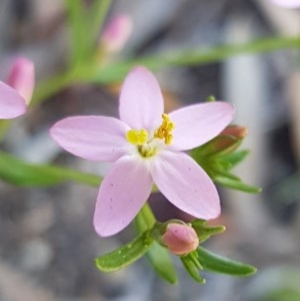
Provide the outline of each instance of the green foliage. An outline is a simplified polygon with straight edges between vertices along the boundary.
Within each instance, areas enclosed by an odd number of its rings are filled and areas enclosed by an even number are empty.
[[[190,253],[184,256],[180,257],[182,263],[185,268],[190,276],[197,282],[204,284],[205,280],[200,274],[201,270],[206,270],[211,272],[227,274],[227,275],[243,277],[244,276],[248,276],[256,272],[256,270],[253,266],[232,260],[215,254],[201,247],[200,247],[195,251]]]
[[[260,188],[249,185],[245,183],[238,177],[231,173],[231,169],[245,159],[248,154],[248,151],[236,151],[240,144],[241,144],[242,140],[231,136],[221,135],[203,145],[199,147],[192,150],[190,154],[199,165],[202,166],[209,176],[217,183],[221,185],[229,188],[238,190],[243,191],[249,193],[257,193],[262,192]]]
[[[197,251],[198,255],[198,259],[203,269],[209,271],[217,273],[221,273],[234,276],[239,276],[239,277],[252,275],[256,272],[256,268],[248,264],[246,264],[226,258],[215,254],[201,247],[199,247]]]
[[[177,277],[176,271],[170,257],[169,253],[166,249],[156,242],[154,242],[149,249],[147,253],[147,257],[149,261],[151,266],[158,275],[162,278],[168,282],[172,284],[176,284],[178,280]],[[145,204],[135,219],[135,225],[138,233],[143,233],[143,232],[153,228],[155,226],[156,220],[148,204]]]
[[[70,68],[78,67],[80,65],[85,65],[93,59],[95,51],[95,47],[97,44],[97,39],[99,35],[107,13],[111,3],[111,0],[95,0],[90,8],[86,7],[83,0],[65,0],[68,12],[71,40]]]
[[[200,275],[199,271],[204,269],[203,268],[198,259],[197,253],[193,252],[191,253],[190,253],[185,256],[180,257],[182,263],[189,275],[197,282],[202,283],[200,284],[205,284],[205,279]]]
[[[225,231],[225,227],[223,226],[206,226],[207,222],[203,220],[199,219],[196,219],[191,222],[192,226],[195,230],[199,238],[199,242],[201,243],[207,240],[210,236],[220,234],[224,232]]]
[[[2,180],[15,185],[22,186],[46,186],[58,184],[67,181],[73,181],[94,186],[99,186],[101,182],[101,178],[98,176],[86,173],[79,172],[74,170],[58,167],[51,165],[40,165],[27,163],[8,154],[0,151],[0,177]]]
[[[95,263],[98,269],[104,272],[109,272],[116,271],[122,268],[126,267],[140,258],[145,254],[151,245],[153,241],[149,235],[149,231],[146,231],[131,242],[105,255],[99,257],[95,259]]]
[[[177,284],[178,280],[176,271],[172,262],[168,251],[156,242],[154,242],[149,249],[147,253],[147,258],[148,258],[151,265],[155,272],[163,279],[172,284]]]
[[[68,70],[49,79],[39,85],[35,91],[33,98],[32,103],[37,103],[42,101],[66,87],[77,82],[84,82],[104,84],[110,84],[122,81],[131,68],[137,65],[142,65],[153,70],[158,70],[166,67],[179,66],[185,66],[202,65],[222,61],[235,55],[246,53],[252,53],[265,52],[288,48],[299,48],[300,44],[300,37],[274,37],[261,39],[240,45],[218,46],[208,49],[198,48],[200,49],[186,50],[186,49],[146,56],[114,62],[104,65],[96,65],[93,61],[89,59],[79,66],[70,65]],[[80,43],[84,43],[86,41],[73,38],[71,48]],[[107,10],[110,2],[107,0],[103,2],[103,11]],[[100,10],[96,18],[99,20],[99,25],[103,23]],[[94,32],[97,27],[93,24]],[[73,33],[73,37],[77,36],[78,34]],[[93,23],[97,24],[97,20]],[[96,51],[95,46],[93,51]]]

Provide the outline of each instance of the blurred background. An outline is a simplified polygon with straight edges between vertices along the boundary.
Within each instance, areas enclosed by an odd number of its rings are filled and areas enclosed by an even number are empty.
[[[173,287],[156,276],[144,258],[122,271],[104,275],[93,266],[94,258],[119,246],[133,237],[133,226],[113,238],[98,238],[92,226],[92,218],[98,188],[71,182],[48,187],[17,187],[0,181],[0,301],[80,301],[112,300],[117,301],[181,301],[300,301],[300,213],[299,209],[300,181],[298,170],[300,159],[300,74],[299,51],[288,48],[270,52],[239,54],[218,62],[185,66],[157,68],[156,75],[164,92],[167,111],[186,104],[204,101],[209,95],[233,103],[237,109],[236,124],[246,126],[250,132],[240,148],[251,150],[250,156],[234,170],[246,183],[264,188],[260,195],[242,193],[219,187],[222,201],[223,213],[215,223],[226,225],[226,234],[214,237],[206,243],[207,248],[225,256],[250,263],[258,268],[258,273],[248,278],[237,278],[209,273],[205,274],[207,285],[199,285],[189,278],[177,259],[173,258],[178,269],[179,284]],[[289,10],[278,7],[266,0],[114,0],[109,10],[108,18],[124,12],[133,19],[133,31],[123,50],[110,60],[185,49],[206,49],[220,45],[244,44],[255,40],[281,36],[294,37],[300,34],[300,10]],[[69,86],[51,95],[37,105],[32,105],[27,114],[13,121],[1,145],[1,149],[31,163],[53,163],[96,174],[104,173],[107,166],[89,162],[65,153],[49,138],[48,129],[55,121],[70,115],[96,114],[117,116],[119,85],[107,85],[79,83]],[[13,59],[20,54],[34,61],[37,74],[37,85],[66,69],[70,51],[70,30],[64,0],[0,0],[0,79],[5,81]],[[157,194],[150,201],[161,220],[168,218],[170,212],[178,214]],[[93,1],[86,1],[87,6]]]

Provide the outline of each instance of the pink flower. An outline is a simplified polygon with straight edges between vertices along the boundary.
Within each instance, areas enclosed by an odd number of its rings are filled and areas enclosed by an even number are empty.
[[[17,91],[24,99],[27,105],[28,105],[31,99],[33,93],[35,82],[35,77],[34,64],[26,58],[20,57],[15,60],[15,61],[12,69],[10,73],[7,81],[8,85],[9,85]]]
[[[214,102],[192,105],[172,112],[168,115],[164,114],[163,98],[159,87],[152,73],[142,67],[135,67],[126,78],[121,92],[119,108],[120,120],[111,117],[97,116],[80,116],[67,118],[56,123],[50,130],[52,137],[66,150],[80,157],[91,160],[115,162],[100,186],[94,217],[94,223],[95,229],[100,236],[108,236],[119,232],[129,224],[149,197],[154,182],[170,202],[183,211],[198,218],[209,219],[217,217],[220,212],[220,203],[217,191],[212,181],[199,165],[183,151],[189,150],[207,142],[220,133],[231,121],[235,112],[230,104],[222,102]]]
[[[120,14],[114,18],[106,25],[104,29],[101,37],[101,41],[104,46],[106,51],[111,52],[117,52],[121,50],[127,41],[132,31],[132,22],[128,15],[122,14]]]
[[[32,62],[24,58],[19,58],[15,60],[15,61],[7,81],[7,84],[3,82],[0,82],[0,119],[9,119],[17,117],[25,113],[26,109],[26,104],[28,104],[31,98],[33,92],[34,86],[34,67]]]
[[[171,252],[176,255],[184,255],[196,250],[199,244],[199,240],[198,236],[196,232],[192,227],[185,224],[173,223],[168,224],[165,232],[162,237],[162,241]]]
[[[296,8],[300,7],[300,0],[271,0],[274,4],[285,8]]]

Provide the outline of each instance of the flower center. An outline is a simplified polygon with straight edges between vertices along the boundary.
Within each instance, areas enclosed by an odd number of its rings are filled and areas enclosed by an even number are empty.
[[[141,156],[146,158],[154,156],[162,145],[162,141],[166,145],[170,145],[172,141],[173,137],[172,132],[176,125],[172,122],[167,114],[162,114],[162,122],[160,126],[154,131],[153,137],[149,138],[149,134],[146,129],[136,130],[135,129],[127,131],[126,136],[127,140],[132,144],[137,146],[137,150]]]

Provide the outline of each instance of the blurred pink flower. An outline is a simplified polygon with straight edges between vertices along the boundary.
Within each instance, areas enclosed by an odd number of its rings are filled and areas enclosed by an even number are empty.
[[[205,143],[220,133],[231,121],[235,112],[230,104],[222,102],[213,102],[193,105],[173,111],[168,115],[163,113],[164,108],[163,99],[159,86],[153,74],[143,67],[136,67],[127,75],[121,92],[119,108],[120,120],[112,117],[96,116],[84,116],[70,117],[57,122],[50,130],[52,137],[66,150],[80,157],[91,160],[115,162],[100,186],[94,217],[94,223],[95,229],[100,236],[108,236],[119,232],[129,224],[149,197],[154,182],[170,202],[183,211],[196,217],[204,219],[211,219],[217,217],[220,212],[220,203],[218,193],[212,181],[199,165],[183,151],[189,150]]]
[[[29,60],[25,58],[21,57],[20,57],[15,60],[15,61],[11,71],[8,78],[7,83],[19,93],[24,99],[27,105],[28,105],[31,99],[33,92],[35,84],[35,77],[34,64]]]
[[[165,245],[173,254],[178,255],[184,255],[196,250],[199,244],[199,240],[198,236],[196,232],[192,227],[185,224],[173,223],[167,224],[166,232],[162,235],[162,240]]]
[[[8,77],[7,83],[0,82],[0,119],[9,119],[17,117],[25,113],[26,109],[26,104],[28,104],[31,98],[33,92],[34,86],[34,67],[32,62],[24,58],[17,58],[14,62],[12,69]]]
[[[300,7],[300,0],[271,0],[274,4],[285,8],[295,8]]]
[[[104,28],[103,32],[101,36],[101,42],[103,46],[104,46],[106,51],[111,52],[117,52],[121,50],[124,46],[132,32],[132,22],[128,15],[122,14],[120,14],[113,18]]]

